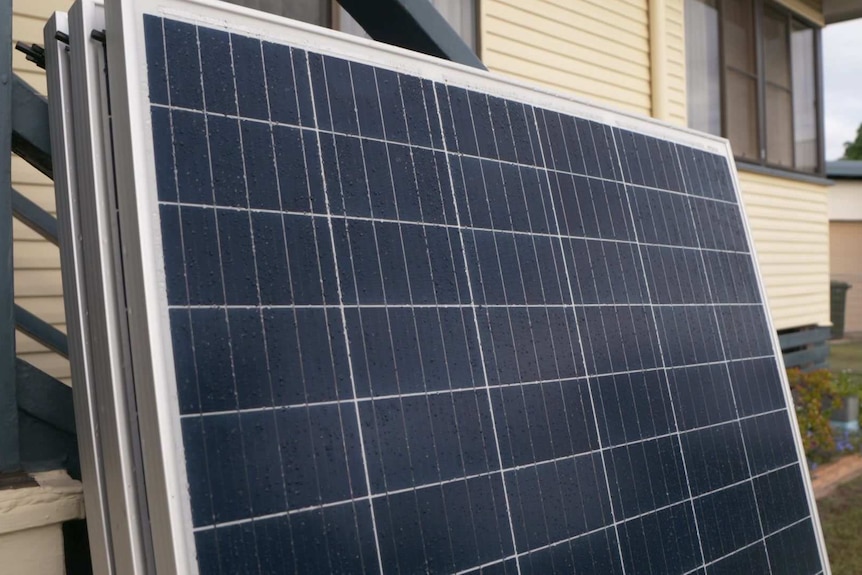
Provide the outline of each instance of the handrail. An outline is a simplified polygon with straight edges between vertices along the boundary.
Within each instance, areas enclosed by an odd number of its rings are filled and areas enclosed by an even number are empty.
[[[12,206],[13,214],[16,218],[45,239],[55,245],[59,245],[57,219],[38,205],[16,190],[12,187]]]
[[[62,332],[53,326],[27,310],[16,304],[15,305],[15,324],[19,331],[24,333],[44,346],[66,358],[69,357],[67,336]]]

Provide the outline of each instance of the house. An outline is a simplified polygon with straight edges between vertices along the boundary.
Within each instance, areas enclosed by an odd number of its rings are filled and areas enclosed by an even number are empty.
[[[617,108],[728,137],[736,153],[740,182],[776,330],[787,331],[829,324],[829,189],[823,160],[820,29],[828,23],[862,16],[861,0],[503,0],[433,0],[439,10],[492,71]],[[64,324],[58,249],[17,221],[13,224],[16,303],[62,330]],[[234,0],[240,4],[359,34],[359,26],[330,0]],[[15,0],[13,26],[15,40],[42,44],[42,26],[52,11],[67,9],[70,0]],[[47,211],[54,211],[52,182],[17,158],[13,159],[13,186]],[[69,363],[20,333],[16,342],[20,357],[69,384]],[[44,94],[45,76],[20,53],[15,53],[14,71]]]
[[[827,175],[834,181],[834,185],[829,191],[830,276],[832,280],[842,281],[850,284],[851,288],[847,293],[845,316],[845,333],[862,333],[862,161],[852,161],[842,160],[827,163]]]
[[[829,324],[829,255],[828,190],[823,161],[820,30],[825,24],[862,16],[862,2],[837,0],[565,0],[433,0],[436,7],[492,71],[617,108],[728,137],[737,157],[740,183],[775,327],[780,332]],[[61,329],[64,325],[58,250],[18,222],[14,223],[16,302]],[[243,5],[361,34],[361,28],[331,0],[276,1],[272,0],[233,0]],[[14,34],[17,40],[40,43],[44,21],[52,11],[66,8],[68,0],[15,0]],[[54,210],[51,182],[18,159],[13,160],[13,177],[16,188],[46,209]],[[49,373],[68,382],[69,362],[19,334],[17,353]],[[44,93],[45,83],[43,74],[19,53],[15,55],[14,71]]]

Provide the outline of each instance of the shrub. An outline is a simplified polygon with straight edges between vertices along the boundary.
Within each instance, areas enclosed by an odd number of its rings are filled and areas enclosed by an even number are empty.
[[[830,416],[834,403],[841,400],[834,387],[831,371],[821,370],[805,373],[796,368],[788,369],[788,378],[793,397],[804,448],[809,461],[820,462],[828,460],[835,452],[836,446],[830,423]]]

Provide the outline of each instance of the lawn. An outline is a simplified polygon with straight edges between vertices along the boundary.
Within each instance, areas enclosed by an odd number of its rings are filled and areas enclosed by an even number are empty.
[[[862,575],[862,477],[838,487],[834,493],[817,502],[832,569],[833,575]],[[829,367],[833,372],[846,374],[852,382],[862,387],[862,340],[856,339],[830,343]]]
[[[862,546],[859,539],[862,534],[862,477],[837,488],[833,494],[819,501],[817,501],[833,575],[859,575],[862,571]]]
[[[846,373],[853,381],[862,385],[862,340],[856,339],[830,343],[829,366],[832,371],[838,373]]]

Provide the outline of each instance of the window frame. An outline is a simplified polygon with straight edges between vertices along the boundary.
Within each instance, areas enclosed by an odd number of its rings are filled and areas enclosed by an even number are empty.
[[[755,59],[756,102],[758,107],[755,111],[757,119],[756,136],[758,146],[756,159],[734,155],[735,162],[740,166],[750,165],[762,167],[777,171],[803,175],[825,177],[824,145],[824,129],[822,59],[822,26],[799,14],[780,3],[770,0],[752,0],[750,4],[753,15]],[[791,113],[791,133],[794,167],[768,162],[767,104],[766,95],[768,82],[766,78],[766,60],[764,44],[764,15],[766,6],[785,16],[788,28],[787,44],[788,56],[790,60],[790,107],[794,111],[792,42],[793,25],[794,21],[812,30],[813,34],[814,62],[816,146],[817,150],[816,167],[813,171],[795,168],[796,124],[795,114]],[[724,21],[724,0],[716,0],[719,16],[718,21],[721,118],[721,135],[728,138],[728,101],[726,89],[728,69],[725,56],[726,52]]]

